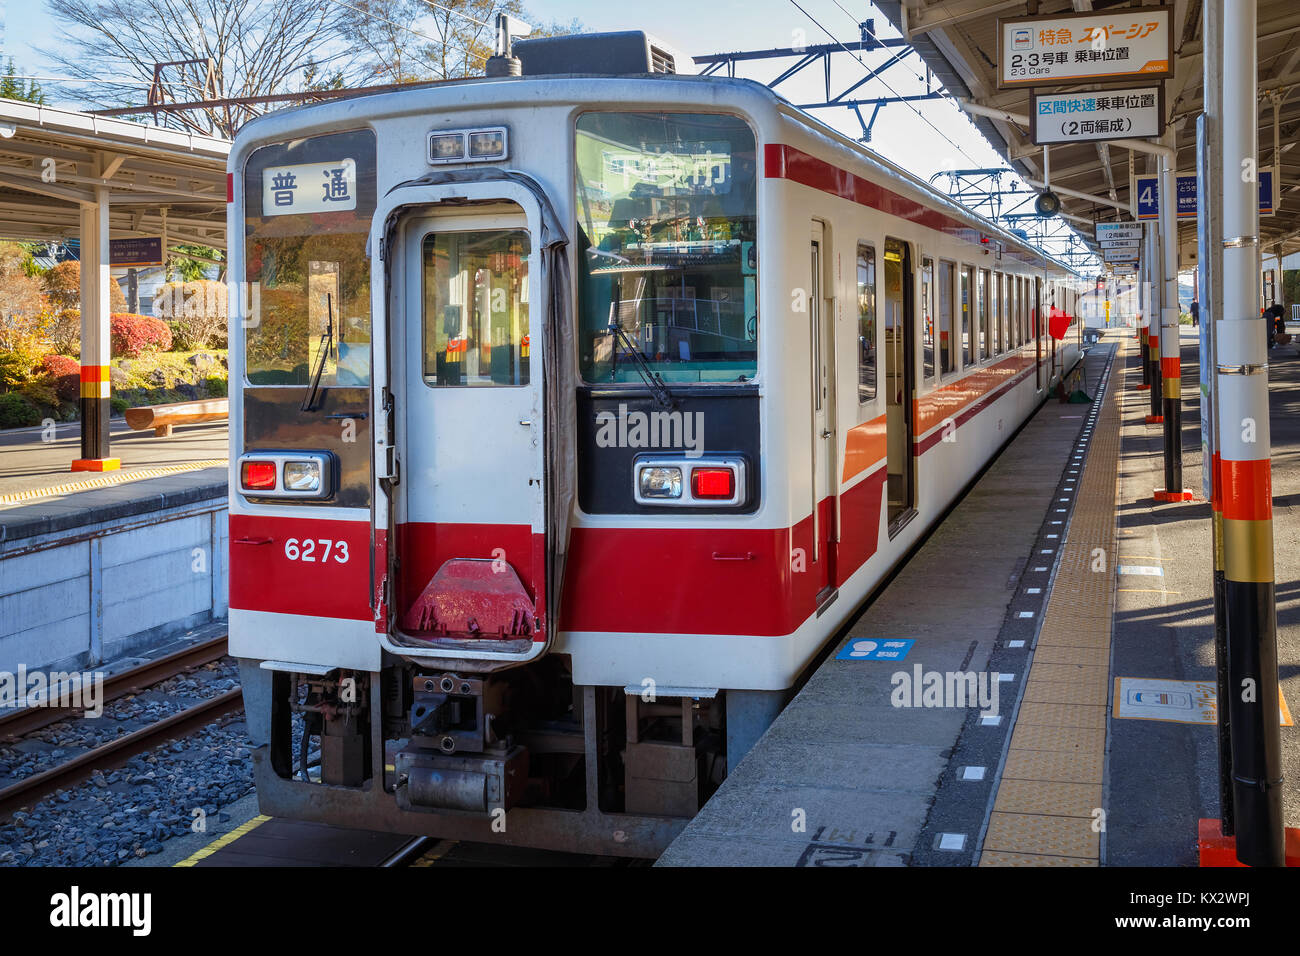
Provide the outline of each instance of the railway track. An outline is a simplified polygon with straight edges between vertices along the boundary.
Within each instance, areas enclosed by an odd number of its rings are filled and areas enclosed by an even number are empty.
[[[0,790],[0,817],[6,817],[14,811],[58,790],[72,785],[88,777],[95,771],[116,769],[135,756],[171,740],[184,737],[216,719],[243,708],[242,690],[234,689],[169,715],[163,719],[97,746],[86,752],[26,778]],[[221,636],[105,679],[104,703],[119,698],[221,658],[227,651],[227,638]],[[12,740],[76,714],[76,708],[28,708],[0,717],[0,738]]]

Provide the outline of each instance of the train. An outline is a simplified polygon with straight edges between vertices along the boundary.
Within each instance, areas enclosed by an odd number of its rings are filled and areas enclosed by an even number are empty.
[[[324,102],[254,118],[238,134],[229,157],[230,397],[229,651],[239,660],[261,812],[377,830],[619,856],[656,857],[753,746],[830,640],[1081,359],[1080,275],[750,80],[676,74],[677,56],[645,33],[502,39],[485,75]]]

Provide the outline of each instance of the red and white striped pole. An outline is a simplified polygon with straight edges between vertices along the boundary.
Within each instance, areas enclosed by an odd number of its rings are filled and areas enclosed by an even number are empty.
[[[1140,347],[1141,381],[1136,387],[1139,391],[1151,388],[1151,373],[1149,361],[1149,339],[1148,324],[1152,313],[1149,293],[1151,249],[1149,230],[1144,229],[1139,249],[1140,259],[1139,263],[1137,296],[1139,305],[1136,334]]]
[[[1224,306],[1209,330],[1217,338],[1215,384],[1219,422],[1225,609],[1228,650],[1228,699],[1219,705],[1229,708],[1237,859],[1251,866],[1283,866],[1284,854],[1272,514],[1267,348],[1260,314],[1257,159],[1257,13],[1255,0],[1223,0],[1222,235],[1210,238],[1221,246]]]

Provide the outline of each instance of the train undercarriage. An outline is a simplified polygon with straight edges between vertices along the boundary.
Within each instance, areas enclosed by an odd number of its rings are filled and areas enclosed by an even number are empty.
[[[461,840],[523,845],[567,852],[657,858],[720,784],[728,769],[727,693],[700,689],[697,696],[657,696],[652,688],[573,686],[564,655],[551,655],[530,666],[490,674],[452,673],[396,659],[381,672],[331,671],[314,675],[262,669],[256,661],[240,661],[261,812],[366,829]],[[732,692],[732,763],[774,715],[785,695],[779,692]]]

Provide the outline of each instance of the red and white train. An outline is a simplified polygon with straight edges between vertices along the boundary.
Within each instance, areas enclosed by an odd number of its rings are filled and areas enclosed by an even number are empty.
[[[1077,275],[750,81],[672,75],[672,57],[638,33],[523,41],[514,46],[523,75],[465,79],[279,112],[248,123],[231,150],[230,263],[239,315],[231,334],[230,646],[240,663],[263,812],[377,829],[623,855],[657,856],[765,728],[812,659],[1078,360]],[[595,49],[603,74],[576,75]]]

